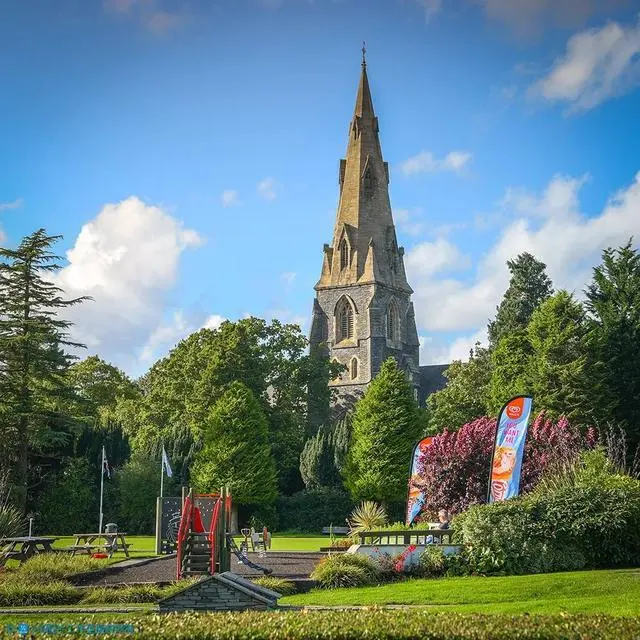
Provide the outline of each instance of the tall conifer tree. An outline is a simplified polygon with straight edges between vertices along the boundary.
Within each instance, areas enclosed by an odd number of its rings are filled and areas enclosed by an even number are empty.
[[[3,405],[0,417],[0,439],[3,448],[0,464],[9,468],[14,500],[22,510],[27,506],[29,467],[51,455],[68,440],[69,420],[61,408],[75,395],[66,375],[73,358],[65,352],[65,347],[80,347],[84,346],[70,340],[68,330],[72,324],[57,315],[65,309],[81,302],[87,298],[64,299],[62,291],[49,276],[61,268],[60,259],[50,249],[61,236],[49,236],[43,228],[24,238],[15,250],[0,248],[0,395]],[[35,470],[33,476],[42,474]]]
[[[356,405],[353,416],[351,448],[347,465],[346,484],[354,499],[359,500],[365,499],[398,502],[404,500],[406,496],[410,459],[413,447],[424,433],[412,387],[404,373],[392,357],[383,363],[380,371]]]

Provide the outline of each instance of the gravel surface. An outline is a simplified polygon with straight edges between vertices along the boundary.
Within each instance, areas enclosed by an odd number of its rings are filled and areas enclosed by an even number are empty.
[[[111,566],[109,573],[89,578],[85,578],[80,582],[84,586],[94,586],[125,583],[160,582],[170,582],[176,579],[177,562],[175,555],[154,560],[141,565],[124,567],[118,570],[117,564]],[[259,557],[257,553],[249,553],[249,559],[255,563],[272,569],[274,577],[300,578],[308,578],[315,565],[325,554],[320,553],[284,552],[268,552],[266,557]],[[262,576],[262,572],[240,564],[236,557],[232,555],[231,562],[231,571],[245,577]]]

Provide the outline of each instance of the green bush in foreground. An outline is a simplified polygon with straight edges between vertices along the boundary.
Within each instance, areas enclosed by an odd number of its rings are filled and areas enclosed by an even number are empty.
[[[44,584],[31,584],[25,581],[12,580],[0,584],[0,607],[38,606],[47,605],[57,605],[74,604],[80,601],[82,597],[82,592],[65,582],[57,581]]]
[[[262,639],[285,640],[370,640],[374,639],[403,640],[509,640],[634,640],[640,637],[640,620],[635,618],[620,618],[604,616],[540,616],[464,615],[449,613],[435,614],[422,610],[353,610],[347,611],[264,612],[154,615],[135,622],[135,638],[142,640],[168,638],[220,640],[255,640]],[[65,635],[66,638],[86,638],[86,634]],[[115,634],[103,638],[123,638]]]
[[[323,588],[331,588],[365,586],[371,586],[378,583],[381,578],[381,569],[374,561],[363,555],[345,553],[328,556],[319,562],[310,577],[314,580],[318,581]]]
[[[15,570],[6,573],[0,582],[19,582],[38,583],[43,584],[63,580],[77,574],[81,574],[99,570],[106,566],[104,560],[95,559],[85,555],[81,556],[73,556],[66,554],[40,554],[32,557]]]
[[[296,585],[292,582],[283,578],[267,576],[254,579],[253,582],[258,585],[265,588],[279,593],[283,596],[293,595],[297,593]]]

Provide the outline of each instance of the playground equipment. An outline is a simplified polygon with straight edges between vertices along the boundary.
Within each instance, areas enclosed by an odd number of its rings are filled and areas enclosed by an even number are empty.
[[[223,488],[220,493],[195,495],[191,489],[184,501],[177,537],[177,579],[199,575],[212,575],[230,571],[230,554],[232,553],[245,565],[268,574],[273,571],[251,562],[237,546],[228,530],[231,519],[231,511],[232,501],[227,489]]]

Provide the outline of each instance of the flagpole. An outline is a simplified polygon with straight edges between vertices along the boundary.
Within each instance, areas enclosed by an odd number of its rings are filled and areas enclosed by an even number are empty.
[[[160,498],[164,497],[163,496],[163,489],[164,469],[164,444],[162,448],[161,461],[161,475],[160,494]]]
[[[99,526],[98,531],[101,535],[102,531],[103,515],[103,497],[104,475],[105,451],[104,445],[102,449],[101,474],[100,498],[99,519]]]

